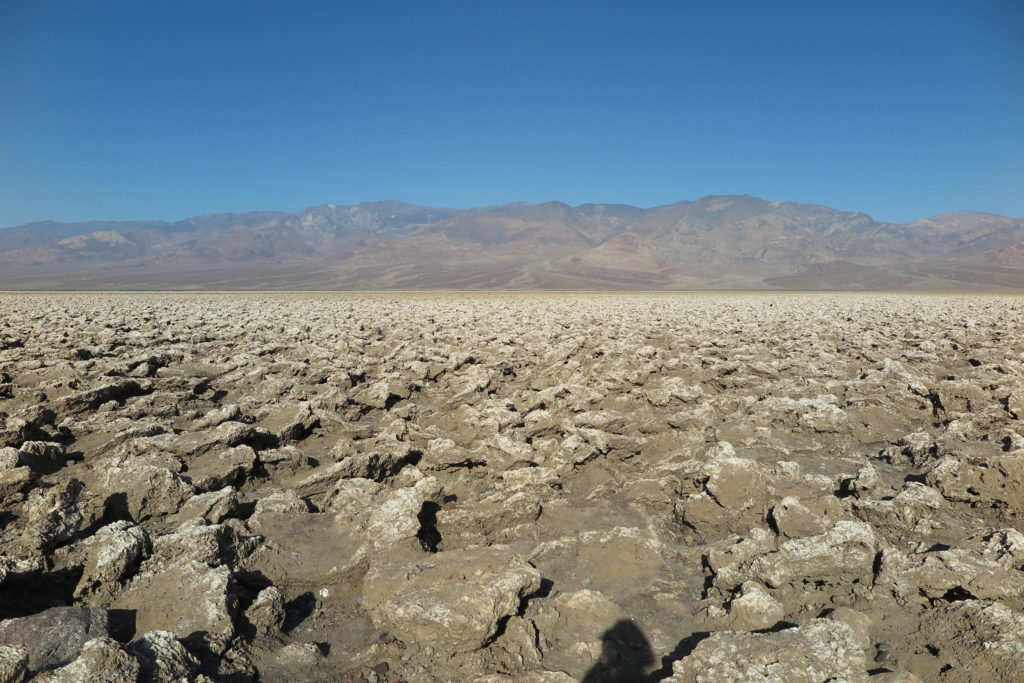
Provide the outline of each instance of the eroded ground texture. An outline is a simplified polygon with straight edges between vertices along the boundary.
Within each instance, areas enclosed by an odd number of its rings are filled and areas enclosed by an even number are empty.
[[[455,681],[1012,680],[1024,670],[1024,362],[1024,298],[994,296],[450,294],[394,295],[6,295],[0,298],[0,681],[278,680]]]

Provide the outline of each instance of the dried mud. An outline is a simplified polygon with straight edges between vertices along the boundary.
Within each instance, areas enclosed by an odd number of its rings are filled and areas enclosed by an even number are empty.
[[[0,681],[326,680],[409,681],[1013,680],[1024,667],[1024,365],[1024,299],[1009,296],[518,294],[303,294],[3,295],[0,303]]]

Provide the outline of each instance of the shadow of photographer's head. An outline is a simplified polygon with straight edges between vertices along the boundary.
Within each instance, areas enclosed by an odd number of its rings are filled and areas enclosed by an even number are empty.
[[[624,619],[617,622],[602,634],[601,638],[603,645],[601,657],[583,679],[584,683],[624,683],[648,680],[648,671],[654,663],[654,657],[649,642],[639,627],[632,620]]]

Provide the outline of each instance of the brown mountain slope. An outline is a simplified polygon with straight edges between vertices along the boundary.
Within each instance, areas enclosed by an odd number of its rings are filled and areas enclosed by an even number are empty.
[[[676,288],[975,289],[1024,287],[1024,220],[988,214],[952,213],[899,225],[876,221],[866,214],[790,202],[772,202],[749,196],[718,195],[648,209],[612,204],[517,203],[466,210],[423,207],[388,201],[349,206],[325,205],[293,213],[267,212],[206,215],[172,223],[153,222],[38,223],[0,231],[0,288],[330,288],[347,289],[430,288],[553,288],[672,289]]]

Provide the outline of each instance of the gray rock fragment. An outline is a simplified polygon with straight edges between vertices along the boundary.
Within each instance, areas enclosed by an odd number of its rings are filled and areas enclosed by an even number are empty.
[[[284,597],[278,589],[272,586],[264,589],[258,594],[256,599],[246,611],[246,617],[250,623],[256,630],[257,634],[272,634],[280,631],[284,623],[286,615]]]
[[[77,534],[95,520],[95,515],[83,495],[85,485],[77,479],[67,479],[48,489],[37,489],[32,492],[26,505],[25,515],[27,522],[23,537],[26,544],[40,550],[47,551],[74,538]]]
[[[21,646],[27,650],[29,668],[33,670],[66,664],[75,658],[88,640],[108,636],[108,617],[106,609],[68,606],[64,607],[54,607],[30,616],[0,621],[0,644]]]
[[[0,683],[20,683],[27,678],[29,667],[29,657],[28,650],[22,646],[4,645],[0,647]]]
[[[73,662],[41,675],[35,679],[41,683],[79,683],[86,681],[93,683],[134,683],[138,680],[141,668],[137,659],[126,651],[121,644],[110,638],[96,638],[86,642],[81,648],[78,656]]]

